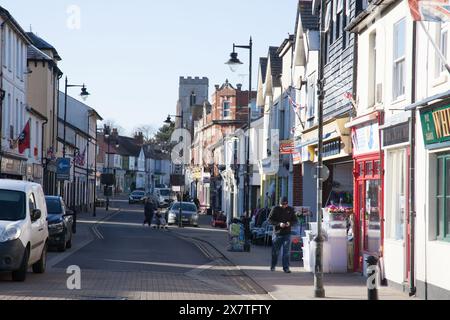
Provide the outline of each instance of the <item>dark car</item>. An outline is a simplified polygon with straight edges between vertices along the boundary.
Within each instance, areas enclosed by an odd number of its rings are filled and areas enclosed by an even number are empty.
[[[71,249],[72,245],[74,218],[73,212],[67,209],[63,200],[61,197],[53,196],[45,196],[46,201],[48,214],[47,221],[48,221],[49,237],[49,247],[56,247],[58,251],[63,252],[67,249]]]
[[[146,197],[147,197],[145,192],[144,191],[136,190],[131,193],[129,197],[129,204],[141,203],[141,204],[145,202]]]

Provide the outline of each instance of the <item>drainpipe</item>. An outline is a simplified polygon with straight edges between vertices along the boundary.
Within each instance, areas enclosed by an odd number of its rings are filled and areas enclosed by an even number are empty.
[[[41,163],[43,166],[43,168],[46,164],[44,162],[44,137],[45,139],[44,131],[45,133],[44,128],[48,123],[48,119],[46,119],[42,124],[41,145]],[[42,178],[45,179],[45,177]]]
[[[410,224],[410,272],[409,295],[412,296],[416,295],[415,272],[415,220],[416,216],[415,197],[415,169],[416,131],[415,133],[416,125],[416,111],[414,108],[411,112],[410,129],[410,191],[409,189],[410,195],[409,204],[410,210],[409,214]],[[416,99],[416,86],[415,77],[416,73],[417,43],[417,22],[413,21],[413,25],[412,66],[411,99],[411,103],[415,103]]]
[[[4,30],[4,26],[10,19],[10,17],[8,17],[1,23],[0,28],[1,43],[0,46],[0,94],[4,94],[3,87],[3,59],[4,59],[2,47],[3,48],[5,44]],[[0,107],[0,175],[1,173],[2,153],[3,131],[3,103],[5,96],[1,96]]]

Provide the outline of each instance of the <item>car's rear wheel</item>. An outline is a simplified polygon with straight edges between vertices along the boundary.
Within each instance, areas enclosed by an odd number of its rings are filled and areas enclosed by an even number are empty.
[[[45,273],[46,269],[47,257],[47,244],[45,244],[41,254],[41,257],[39,261],[34,264],[33,264],[32,268],[34,273],[41,274]]]
[[[67,249],[71,249],[72,247],[72,235],[68,241],[67,240],[66,247]]]
[[[58,247],[58,251],[61,252],[65,252],[67,248],[67,244],[64,240],[63,243],[61,243]]]

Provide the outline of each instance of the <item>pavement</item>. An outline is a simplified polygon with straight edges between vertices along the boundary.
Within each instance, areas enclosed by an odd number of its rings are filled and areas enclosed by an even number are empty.
[[[49,251],[47,271],[43,276],[29,272],[26,283],[12,283],[9,273],[0,273],[0,300],[58,299],[87,300],[264,300],[313,300],[313,275],[305,271],[299,262],[293,263],[291,269],[293,274],[285,274],[279,266],[276,272],[270,272],[271,247],[257,246],[253,245],[250,252],[228,252],[228,230],[209,227],[210,217],[201,215],[199,228],[179,228],[173,225],[168,231],[151,229],[142,225],[143,211],[142,206],[129,206],[125,199],[114,200],[109,212],[99,207],[95,218],[91,213],[79,213],[77,219],[77,232],[74,236],[73,247],[63,253]],[[360,274],[325,274],[324,279],[326,299],[337,300],[367,300],[366,280]],[[81,269],[82,288],[78,290],[69,290],[67,284],[70,276],[67,272],[70,266],[77,266]],[[381,300],[408,300],[408,296],[394,289],[383,287],[378,291]]]
[[[252,245],[250,252],[232,252],[228,251],[228,234],[226,230],[206,228],[185,228],[181,229],[173,228],[173,232],[185,234],[184,236],[199,240],[209,244],[217,250],[229,261],[250,278],[260,287],[264,289],[270,297],[276,300],[314,300],[314,275],[303,268],[300,262],[291,262],[291,274],[285,274],[279,264],[276,272],[270,272],[271,254],[271,246],[260,246]],[[367,300],[367,294],[366,279],[361,274],[351,273],[346,274],[324,274],[324,284],[326,295],[325,299],[332,300]],[[389,287],[381,287],[379,290],[379,300],[412,300],[407,294]],[[204,216],[204,220],[210,219]]]

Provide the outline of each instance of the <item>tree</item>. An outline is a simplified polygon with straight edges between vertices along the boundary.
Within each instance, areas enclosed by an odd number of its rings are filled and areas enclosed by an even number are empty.
[[[153,143],[158,144],[166,144],[166,145],[171,143],[171,137],[175,129],[175,125],[173,123],[170,125],[165,125],[159,129],[152,140]]]

